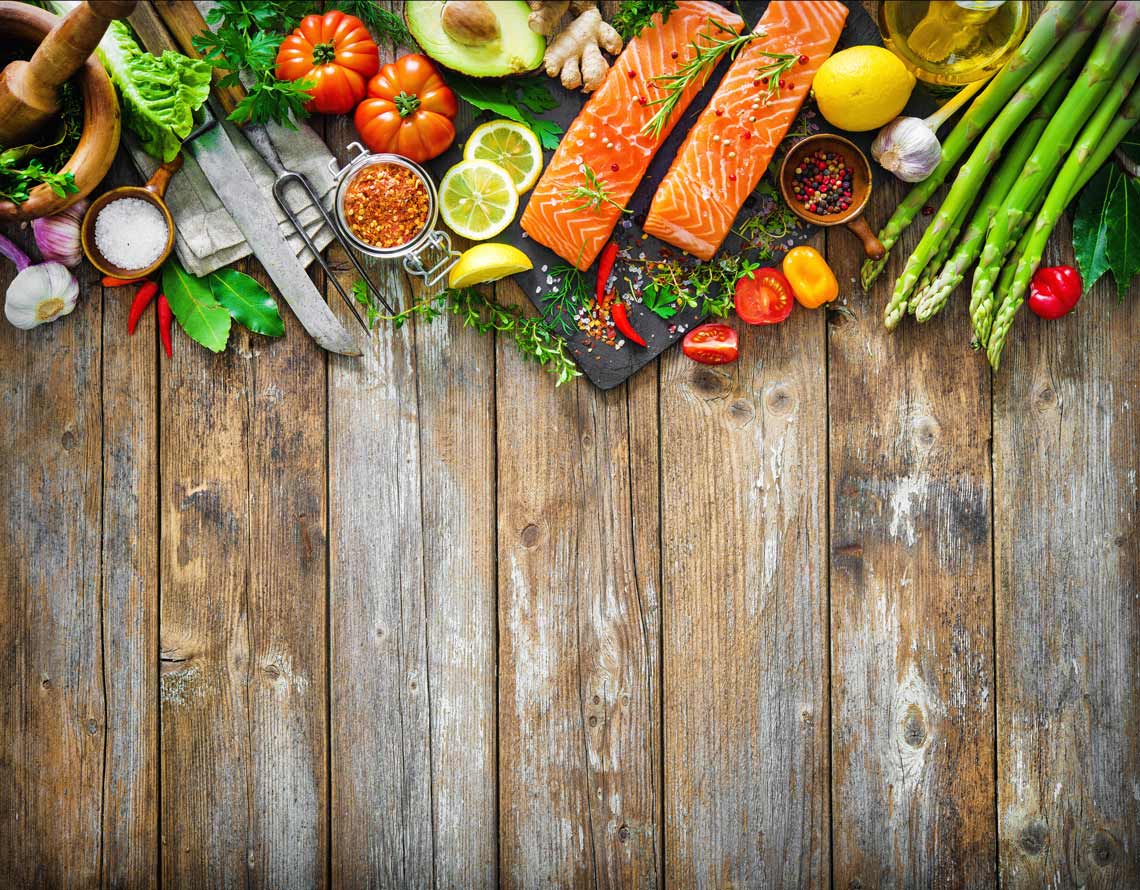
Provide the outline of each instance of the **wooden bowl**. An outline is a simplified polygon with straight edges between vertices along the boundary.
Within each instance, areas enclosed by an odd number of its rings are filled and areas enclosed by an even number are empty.
[[[78,73],[84,108],[83,131],[75,151],[63,169],[74,174],[78,192],[63,197],[57,196],[48,185],[40,185],[31,190],[28,200],[18,205],[7,201],[0,201],[0,221],[29,219],[54,215],[91,193],[110,169],[118,148],[121,129],[120,111],[113,85],[97,58],[92,55]],[[35,46],[60,22],[59,18],[48,12],[21,2],[0,1],[0,33],[4,39]]]
[[[868,225],[862,215],[871,195],[872,175],[870,164],[861,150],[848,139],[833,134],[821,133],[806,138],[794,145],[786,155],[780,173],[780,188],[783,199],[797,216],[818,226],[831,226],[844,224],[861,239],[868,259],[879,260],[885,255],[885,249]],[[795,195],[793,189],[795,169],[806,156],[817,151],[832,152],[841,156],[852,172],[852,203],[843,213],[823,215],[809,210]]]
[[[182,166],[183,158],[181,154],[159,167],[144,186],[126,186],[117,188],[99,197],[88,209],[82,221],[80,232],[81,245],[85,255],[92,265],[105,275],[123,279],[145,278],[157,271],[170,255],[175,240],[175,229],[173,219],[163,197],[172,175]],[[136,198],[146,201],[158,209],[163,216],[167,227],[167,238],[162,252],[156,260],[143,269],[125,269],[108,261],[98,248],[95,236],[95,226],[98,215],[107,205],[122,198]]]

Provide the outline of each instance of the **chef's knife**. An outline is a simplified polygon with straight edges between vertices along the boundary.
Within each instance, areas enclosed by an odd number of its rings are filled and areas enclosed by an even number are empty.
[[[338,320],[310,278],[304,266],[280,232],[274,205],[253,179],[234,146],[225,125],[219,120],[219,125],[206,129],[186,146],[243,234],[252,251],[305,329],[322,348],[335,353],[358,356],[363,352],[356,340]],[[161,28],[145,29],[144,44],[164,43],[162,46],[147,45],[149,51],[158,52],[175,47]],[[132,18],[132,25],[137,21],[143,3]],[[144,30],[135,25],[141,36]]]

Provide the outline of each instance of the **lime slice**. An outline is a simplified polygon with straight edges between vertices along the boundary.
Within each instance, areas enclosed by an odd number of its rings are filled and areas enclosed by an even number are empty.
[[[535,184],[541,172],[543,164],[543,154],[538,138],[528,127],[510,120],[499,119],[481,125],[474,130],[464,147],[464,160],[488,160],[504,168],[510,175],[519,194],[526,192]]]
[[[445,223],[457,234],[472,240],[481,241],[497,235],[511,223],[518,208],[518,196],[509,173],[498,165],[486,160],[465,160],[451,167],[444,176],[439,189],[440,212]]]
[[[457,263],[451,270],[448,283],[450,288],[460,288],[497,280],[512,274],[533,268],[533,264],[527,255],[517,248],[510,245],[498,243],[487,243],[473,246],[463,253]]]

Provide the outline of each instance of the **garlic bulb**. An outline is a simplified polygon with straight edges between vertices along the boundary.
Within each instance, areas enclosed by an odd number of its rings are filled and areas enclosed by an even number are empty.
[[[0,252],[16,265],[18,273],[7,289],[5,304],[5,316],[12,325],[21,329],[30,329],[68,314],[76,307],[79,290],[78,283],[66,266],[56,262],[49,262],[33,265],[20,248],[4,236],[0,235]]]
[[[83,257],[80,239],[80,230],[81,222],[88,206],[88,201],[82,199],[55,216],[35,219],[32,224],[36,244],[42,257],[46,261],[58,262],[73,269],[79,264]]]
[[[898,117],[887,124],[879,131],[872,145],[872,155],[879,164],[905,182],[919,182],[926,179],[940,163],[942,158],[942,146],[936,134],[943,124],[986,84],[987,78],[971,83],[928,118]]]
[[[943,149],[937,136],[922,119],[911,117],[897,117],[881,129],[872,144],[872,155],[879,164],[903,181],[913,183],[926,179],[940,163]]]
[[[77,303],[79,289],[77,281],[67,268],[60,263],[50,262],[28,267],[19,273],[8,288],[4,315],[13,326],[26,330],[57,319],[72,312]]]

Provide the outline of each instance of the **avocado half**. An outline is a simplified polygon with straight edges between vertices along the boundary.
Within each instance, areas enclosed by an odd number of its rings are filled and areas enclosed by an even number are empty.
[[[524,0],[408,0],[404,15],[410,32],[425,53],[443,66],[473,77],[499,77],[532,71],[542,64],[546,46],[544,38],[528,27],[529,8]]]

